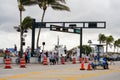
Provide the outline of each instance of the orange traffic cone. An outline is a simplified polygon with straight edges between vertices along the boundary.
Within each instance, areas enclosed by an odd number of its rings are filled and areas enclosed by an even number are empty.
[[[84,62],[83,61],[83,58],[80,58],[80,63]]]
[[[64,56],[63,58],[62,56],[61,63],[61,64],[65,64]]]
[[[26,68],[25,60],[26,59],[22,58],[20,60],[20,67],[22,68]]]
[[[72,63],[75,64],[76,64],[76,58],[73,58]]]
[[[6,58],[5,61],[5,69],[11,69],[12,68],[10,64],[11,64],[10,58]]]
[[[84,65],[84,61],[83,63],[82,61],[80,70],[85,70]]]
[[[87,71],[88,70],[92,70],[91,67],[90,63],[88,63]]]
[[[48,65],[47,57],[44,57],[43,62],[44,65]]]

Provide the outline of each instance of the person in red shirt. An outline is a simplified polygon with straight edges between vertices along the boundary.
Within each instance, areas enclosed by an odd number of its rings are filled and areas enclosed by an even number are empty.
[[[27,52],[24,52],[24,55],[26,63],[28,63]]]
[[[8,49],[9,48],[6,48],[5,53],[5,58],[9,58],[10,57],[10,53]]]

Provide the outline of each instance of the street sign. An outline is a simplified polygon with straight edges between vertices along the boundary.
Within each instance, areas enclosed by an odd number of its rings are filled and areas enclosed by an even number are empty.
[[[64,28],[66,27],[62,28],[63,33],[64,32],[68,32],[68,28]]]
[[[74,33],[74,29],[68,29],[68,32],[73,33]]]
[[[74,33],[79,33],[80,35],[80,29],[74,29]]]
[[[36,22],[36,28],[46,28],[46,23],[44,22]]]
[[[72,33],[80,34],[80,29],[76,28],[78,29],[73,28],[75,29],[64,27],[63,27],[55,25],[51,25],[50,30],[53,31],[65,32]]]

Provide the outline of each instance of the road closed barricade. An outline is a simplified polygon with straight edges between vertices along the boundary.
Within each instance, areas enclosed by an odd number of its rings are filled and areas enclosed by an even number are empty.
[[[6,58],[5,61],[5,69],[11,69],[12,67],[11,66],[11,62],[10,58]]]
[[[20,68],[26,68],[25,58],[24,60],[24,58],[20,58]]]

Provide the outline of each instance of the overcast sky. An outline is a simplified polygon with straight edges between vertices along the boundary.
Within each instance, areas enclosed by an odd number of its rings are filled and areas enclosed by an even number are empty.
[[[93,40],[91,41],[95,44],[98,43],[98,37],[99,33],[102,33],[106,35],[106,36],[113,35],[114,38],[116,39],[120,38],[119,34],[120,34],[119,28],[120,24],[120,0],[67,0],[67,4],[66,5],[70,7],[71,11],[70,12],[62,11],[55,11],[50,8],[47,9],[44,21],[84,21],[106,21],[107,24],[106,29],[84,29],[83,32],[83,44],[87,44],[88,40]],[[15,31],[16,30],[12,27],[19,25],[19,12],[17,4],[17,0],[0,0],[0,48],[13,47],[16,43],[19,48],[19,33]],[[79,45],[80,39],[79,34],[74,34],[55,32],[47,30],[42,30],[42,32],[40,38],[40,45],[44,40],[46,43],[45,49],[52,49],[55,44],[57,44],[57,36],[59,35],[60,40],[60,44],[65,45],[66,45],[68,49],[69,49],[78,45]],[[31,17],[36,19],[36,21],[40,21],[41,19],[42,11],[36,4],[35,6],[25,7],[26,11],[23,12],[23,18],[26,16],[31,16]],[[27,46],[31,46],[31,32],[30,30],[28,34],[27,32],[26,42],[26,46],[24,48]],[[37,38],[37,34],[38,30],[36,30],[36,36]]]

